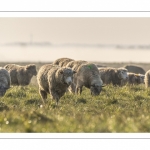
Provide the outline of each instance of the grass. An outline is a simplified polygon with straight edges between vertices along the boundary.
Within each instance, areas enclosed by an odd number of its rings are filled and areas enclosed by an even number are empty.
[[[120,133],[150,132],[150,89],[145,89],[144,85],[130,86],[129,85],[121,87],[114,87],[111,85],[105,87],[99,96],[91,97],[89,89],[84,88],[83,92],[81,96],[67,93],[60,99],[58,107],[55,106],[55,102],[48,95],[48,100],[45,106],[42,105],[41,97],[38,92],[38,87],[34,85],[30,85],[25,87],[13,87],[7,91],[4,97],[0,98],[0,132],[9,133],[13,132],[14,133],[18,132],[24,133],[29,132],[42,133],[51,133],[49,132],[58,133],[96,133],[107,132]]]

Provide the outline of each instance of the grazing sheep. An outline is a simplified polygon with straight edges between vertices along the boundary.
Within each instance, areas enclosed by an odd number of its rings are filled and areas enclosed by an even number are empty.
[[[126,83],[134,85],[135,84],[140,84],[144,83],[144,75],[140,74],[137,74],[129,72],[127,73],[128,77],[126,80],[124,80],[123,84],[127,84]]]
[[[4,96],[4,95],[6,92],[8,88],[9,90],[11,82],[10,76],[7,70],[1,67],[0,68],[0,97]]]
[[[127,72],[130,72],[138,74],[145,74],[145,71],[142,67],[134,65],[127,65],[123,67],[125,68],[129,71]]]
[[[60,58],[56,60],[53,62],[53,65],[59,65],[60,67],[60,63],[64,61],[68,61],[67,60],[73,61],[73,59],[69,58]],[[62,63],[62,65],[63,65],[63,64]]]
[[[56,65],[46,64],[47,65],[43,65],[40,69],[37,76],[37,79],[39,87],[39,92],[42,98],[44,105],[47,98],[47,93],[49,93],[52,97],[55,101],[56,99],[56,104],[58,104],[59,99],[63,96],[69,86],[72,82],[73,78],[73,74],[76,73],[70,68],[64,67],[60,67]]]
[[[79,60],[75,61],[70,61],[66,66],[66,67],[70,67],[71,68],[75,71],[77,71],[77,69],[78,69],[80,65],[87,63],[87,61],[82,60]],[[75,85],[72,81],[72,84],[70,85],[68,89],[71,93],[75,93]]]
[[[145,86],[146,88],[150,87],[150,70],[148,70],[145,75],[145,80],[144,78]]]
[[[112,83],[113,85],[117,85],[121,86],[122,84],[122,80],[126,80],[128,76],[127,73],[127,69],[123,68],[100,68],[99,71],[101,78],[104,84],[108,84]]]
[[[3,67],[10,73],[11,80],[11,84],[14,85],[20,85],[22,86],[29,85],[30,82],[32,77],[35,75],[35,76],[37,75],[36,66],[34,64],[30,64],[25,66],[22,66],[14,64],[9,64]]]
[[[92,63],[88,63],[80,65],[76,72],[77,72],[74,76],[73,82],[75,86],[75,93],[78,94],[78,93],[81,94],[82,92],[82,87],[85,86],[85,87],[90,89],[91,93],[91,95],[95,95],[93,96],[99,95],[102,89],[103,85],[103,83],[100,77],[99,72],[99,71],[96,65]]]
[[[137,84],[144,84],[145,75],[141,74],[137,74],[138,79],[137,80]]]

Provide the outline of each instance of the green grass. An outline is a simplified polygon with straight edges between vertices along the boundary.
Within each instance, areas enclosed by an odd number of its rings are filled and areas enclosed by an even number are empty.
[[[31,85],[26,87],[13,87],[9,89],[6,93],[4,97],[0,98],[0,132],[10,133],[11,132],[15,133],[18,132],[24,133],[28,132],[49,133],[51,132],[56,133],[66,133],[70,132],[77,133],[85,133],[83,132],[91,133],[110,132],[133,133],[150,132],[150,89],[145,89],[144,85],[128,86],[118,87],[114,87],[111,85],[104,87],[100,95],[96,97],[91,97],[89,89],[84,88],[83,92],[81,96],[67,93],[61,98],[57,107],[55,105],[55,101],[52,100],[50,96],[48,96],[48,100],[45,106],[42,107],[42,103],[41,98],[38,92],[38,87],[34,85]]]

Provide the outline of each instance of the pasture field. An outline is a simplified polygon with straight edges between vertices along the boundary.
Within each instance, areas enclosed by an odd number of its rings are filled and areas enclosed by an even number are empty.
[[[99,96],[91,97],[89,89],[84,88],[81,95],[74,95],[68,92],[61,98],[57,107],[55,105],[55,101],[53,101],[49,95],[46,105],[44,107],[42,104],[41,98],[38,91],[38,87],[35,79],[33,79],[30,85],[25,87],[15,86],[9,89],[6,93],[4,97],[0,98],[0,132],[5,133],[28,133],[26,132],[35,133],[99,133],[136,133],[150,132],[150,89],[145,89],[145,85],[138,85],[132,86],[128,85],[121,87],[109,85],[104,87],[102,91]],[[42,63],[38,64],[38,69],[41,64]]]
[[[20,132],[22,133],[27,132],[35,132],[46,133],[53,132],[58,133],[71,132],[75,133],[86,132],[90,133],[109,132],[150,132],[150,89],[146,90],[143,85],[134,86],[114,87],[111,85],[105,87],[99,96],[95,97],[92,97],[89,90],[84,88],[83,92],[81,96],[68,93],[65,94],[60,100],[59,106],[55,107],[55,102],[48,96],[48,101],[46,105],[42,107],[41,99],[39,95],[37,86],[30,85],[26,87],[14,87],[9,90],[4,97],[0,99],[0,132],[6,132],[4,133],[15,132],[13,133]]]

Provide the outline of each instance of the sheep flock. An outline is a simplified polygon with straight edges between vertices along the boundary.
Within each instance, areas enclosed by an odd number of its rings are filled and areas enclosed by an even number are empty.
[[[82,94],[82,87],[88,88],[92,96],[96,96],[100,94],[104,87],[110,84],[121,87],[121,86],[130,85],[130,86],[140,84],[145,84],[145,88],[150,87],[150,69],[146,72],[142,67],[131,65],[124,66],[120,68],[115,68],[104,66],[98,65],[94,63],[89,62],[85,60],[75,60],[71,58],[59,58],[50,64],[43,64],[37,72],[37,68],[35,64],[29,64],[25,66],[21,66],[17,64],[8,64],[0,68],[0,97],[4,96],[8,89],[14,86],[25,86],[29,85],[33,76],[36,76],[39,89],[39,94],[41,97],[41,102],[45,105],[47,98],[47,93],[55,100],[57,106],[61,97],[68,91],[73,94]]]

